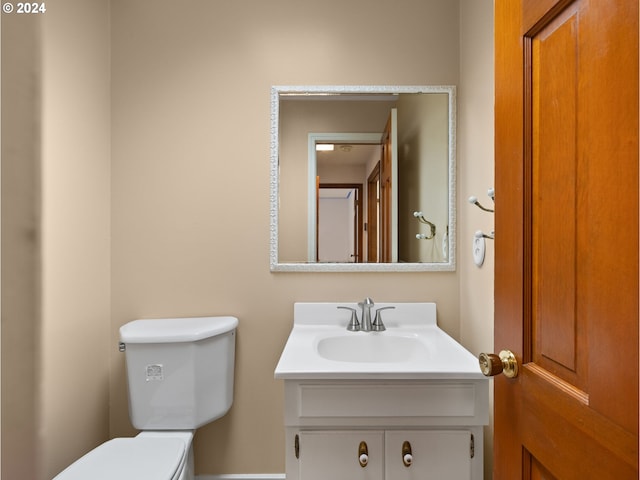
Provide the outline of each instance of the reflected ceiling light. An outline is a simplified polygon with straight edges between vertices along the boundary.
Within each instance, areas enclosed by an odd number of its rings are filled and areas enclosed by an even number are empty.
[[[334,144],[316,144],[316,151],[333,151],[334,149]]]

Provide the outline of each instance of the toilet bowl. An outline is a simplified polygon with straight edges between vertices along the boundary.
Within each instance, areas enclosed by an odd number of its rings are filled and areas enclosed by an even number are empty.
[[[95,448],[57,475],[53,480],[194,480],[194,464],[192,442],[195,429],[213,421],[227,413],[233,401],[235,350],[235,331],[239,321],[234,317],[197,317],[135,320],[120,328],[121,348],[126,354],[126,359],[130,417],[134,427],[142,431],[136,437],[112,439]]]
[[[58,475],[54,480],[189,480],[194,480],[192,445],[193,432],[188,431],[184,432],[174,432],[143,432],[135,437],[112,439],[102,444],[82,457]]]

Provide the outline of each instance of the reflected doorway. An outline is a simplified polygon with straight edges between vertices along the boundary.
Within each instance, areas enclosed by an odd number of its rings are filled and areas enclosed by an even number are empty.
[[[362,204],[362,184],[334,183],[321,183],[317,182],[317,199],[316,258],[321,262],[358,263],[362,262],[362,243],[363,233]]]

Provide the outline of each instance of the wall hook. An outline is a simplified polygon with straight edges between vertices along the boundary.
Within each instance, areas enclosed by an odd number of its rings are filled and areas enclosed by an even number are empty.
[[[478,200],[476,196],[470,196],[468,199],[469,203],[470,203],[477,206],[482,210],[484,211],[493,213],[495,211],[492,209],[490,209],[483,206]]]
[[[434,235],[420,234],[416,234],[416,239],[421,240],[430,240],[434,238]]]
[[[469,203],[478,206],[481,210],[493,213],[495,211],[494,210],[483,206],[478,200],[479,199],[475,196],[470,196],[468,199]],[[495,203],[495,189],[493,188],[489,188],[487,192],[487,194]]]
[[[490,234],[486,234],[480,230],[479,230],[475,232],[475,238],[478,238],[495,239],[495,232],[493,231],[490,232]]]
[[[413,215],[417,218],[419,222],[427,225],[430,227],[431,233],[430,235],[424,234],[417,234],[416,237],[418,239],[434,239],[436,232],[436,225],[429,221],[424,218],[423,212],[419,211],[414,211]]]
[[[488,235],[481,230],[477,230],[474,235],[472,245],[474,262],[479,268],[483,265],[486,247],[485,246],[485,239],[495,240],[495,231],[491,231]],[[484,207],[475,196],[470,196],[468,199],[469,203],[475,205],[482,210],[487,212],[494,213],[495,210]],[[488,188],[487,194],[495,204],[495,188]]]

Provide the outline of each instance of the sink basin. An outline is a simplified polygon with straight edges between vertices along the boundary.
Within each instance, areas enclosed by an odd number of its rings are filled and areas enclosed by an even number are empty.
[[[376,303],[376,308],[395,307],[384,312],[385,331],[377,332],[347,331],[351,313],[336,307],[343,306],[358,309],[357,303],[313,303],[295,302],[294,307],[294,323],[275,370],[275,378],[287,380],[378,380],[437,379],[441,380],[462,379],[486,379],[481,373],[477,359],[436,325],[436,305],[432,303]]]
[[[343,335],[323,338],[319,340],[316,347],[319,355],[327,360],[347,362],[357,362],[370,363],[374,362],[389,363],[407,362],[413,359],[424,358],[426,353],[426,346],[415,337],[370,333]]]

